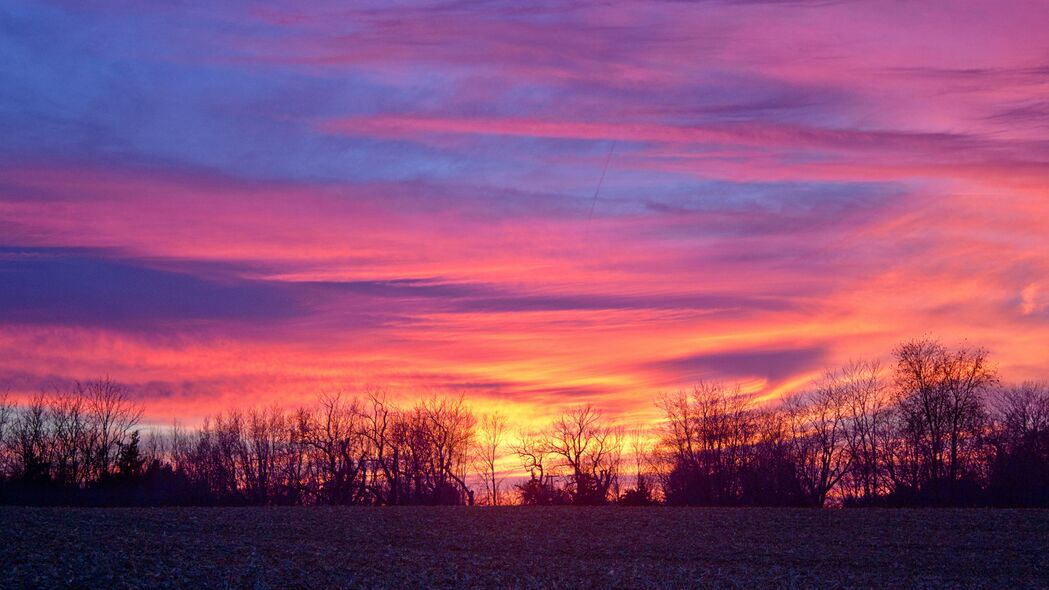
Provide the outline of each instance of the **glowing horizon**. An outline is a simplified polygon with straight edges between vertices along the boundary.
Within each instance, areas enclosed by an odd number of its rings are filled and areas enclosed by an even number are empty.
[[[653,398],[705,379],[737,383],[764,397],[776,397],[853,358],[885,358],[899,341],[924,335],[987,347],[1006,381],[1049,378],[1049,77],[1049,4],[1011,0],[938,7],[908,3],[772,2],[517,4],[331,3],[197,4],[169,8],[116,2],[50,5],[17,1],[0,14],[0,154],[0,390],[22,395],[108,374],[129,387],[151,421],[188,420],[236,406],[308,403],[320,392],[377,385],[402,398],[464,391],[477,405],[540,421],[572,404],[589,403],[626,422],[656,416]]]

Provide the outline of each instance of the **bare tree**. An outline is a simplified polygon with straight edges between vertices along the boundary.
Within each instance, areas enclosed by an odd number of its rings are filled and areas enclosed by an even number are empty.
[[[964,476],[972,477],[985,420],[982,397],[997,380],[996,372],[988,363],[986,350],[975,348],[949,349],[937,341],[922,339],[905,343],[896,349],[896,402],[900,416],[901,438],[906,441],[902,455],[905,460],[908,454],[914,456],[910,481],[904,481],[918,493],[931,486],[940,490],[927,490],[934,494],[953,493],[959,479]]]
[[[108,378],[76,383],[76,395],[84,398],[92,439],[91,452],[91,465],[97,478],[111,472],[120,446],[127,438],[138,423],[142,414],[142,409],[130,401],[127,388]]]
[[[649,429],[644,424],[639,424],[633,430],[631,434],[631,450],[634,461],[635,489],[641,490],[647,488],[647,473],[649,460],[649,456],[652,450],[652,446]]]
[[[567,410],[554,423],[548,441],[549,452],[560,459],[564,467],[568,481],[567,490],[575,504],[600,504],[608,501],[610,492],[618,480],[623,438],[622,429],[610,425],[600,413],[588,406]]]
[[[239,451],[239,467],[244,483],[245,493],[252,503],[264,505],[280,501],[286,493],[280,484],[286,484],[281,479],[279,468],[287,462],[289,455],[301,454],[299,449],[289,446],[289,440],[295,431],[290,419],[277,406],[264,410],[253,408],[249,410],[243,422],[242,443],[237,447]]]
[[[400,504],[403,498],[400,449],[393,442],[394,431],[397,430],[398,414],[387,401],[385,392],[380,390],[368,392],[367,398],[361,405],[361,414],[363,422],[362,432],[369,445],[370,483],[367,488],[376,504]]]
[[[738,386],[729,388],[720,383],[700,382],[691,391],[663,397],[656,403],[666,414],[662,436],[661,449],[670,467],[664,478],[664,491],[669,493],[671,501],[692,504],[733,504],[741,492],[740,472],[745,466],[755,430],[755,415],[750,398],[742,393]]]
[[[740,476],[741,481],[739,503],[747,505],[778,506],[795,506],[807,504],[808,499],[798,473],[796,458],[793,454],[788,414],[781,408],[767,407],[753,413],[752,426],[754,432],[747,459]]]
[[[19,411],[14,421],[10,438],[16,467],[14,476],[24,481],[42,481],[50,478],[51,452],[48,429],[46,396],[42,393],[30,400],[28,404]]]
[[[534,431],[523,431],[518,433],[516,443],[511,445],[511,449],[519,458],[522,468],[530,474],[531,478],[545,484],[550,482],[555,474],[547,466],[547,457],[549,453],[549,448],[542,434]]]
[[[498,506],[500,502],[500,491],[502,480],[498,477],[497,462],[499,458],[507,425],[506,418],[497,412],[482,415],[478,424],[476,465],[480,478],[484,485],[488,503],[493,506]]]
[[[891,434],[890,427],[891,411],[889,405],[887,385],[882,374],[882,366],[876,362],[854,361],[830,375],[843,395],[847,420],[845,432],[852,468],[847,476],[850,483],[847,495],[862,503],[869,504],[886,491],[883,485],[882,468],[888,438]]]
[[[629,489],[618,499],[621,503],[629,505],[648,505],[654,503],[652,476],[651,456],[653,449],[650,431],[645,425],[639,424],[632,431],[630,435],[630,448],[633,460],[635,481],[633,489]]]
[[[171,461],[171,450],[170,437],[164,432],[155,428],[150,428],[145,431],[143,450],[144,459],[147,465],[157,462]]]
[[[462,395],[457,398],[433,398],[424,402],[418,408],[424,418],[421,424],[423,436],[430,448],[431,458],[429,468],[436,482],[436,487],[441,490],[450,485],[458,489],[462,500],[471,505],[474,503],[474,493],[466,483],[468,462],[474,445],[476,418],[466,405]]]
[[[315,415],[305,415],[305,421],[299,424],[302,442],[318,453],[319,467],[324,483],[321,491],[324,503],[339,504],[360,503],[366,472],[366,461],[367,449],[360,403],[356,400],[345,401],[340,393],[321,395],[320,407]]]
[[[832,375],[828,375],[809,392],[788,397],[784,405],[790,430],[790,445],[798,475],[811,504],[822,508],[830,494],[846,474],[851,466],[851,456],[847,448],[847,426],[846,422],[847,400],[840,382]]]
[[[995,414],[994,418],[1003,433],[1013,441],[1019,441],[1034,434],[1049,432],[1049,382],[1028,381],[1015,386],[1003,388],[996,392],[993,409]]]
[[[1001,389],[995,397],[993,406],[991,436],[992,452],[988,458],[989,468],[987,494],[988,500],[994,504],[1006,506],[1049,506],[1049,382],[1026,382],[1019,385]]]
[[[517,455],[522,468],[529,473],[530,479],[525,483],[516,485],[522,504],[558,504],[568,501],[554,483],[559,474],[557,467],[551,457],[551,450],[545,434],[537,431],[522,431],[518,433],[516,441],[511,446],[512,452]]]
[[[52,464],[52,478],[60,486],[78,486],[86,483],[89,476],[88,471],[91,465],[90,446],[92,440],[97,440],[97,434],[87,417],[85,398],[79,395],[68,395],[57,393],[47,399]]]
[[[8,392],[0,393],[0,478],[10,472],[12,459],[9,452],[10,447],[9,440],[10,433],[15,414],[15,406],[10,400]]]

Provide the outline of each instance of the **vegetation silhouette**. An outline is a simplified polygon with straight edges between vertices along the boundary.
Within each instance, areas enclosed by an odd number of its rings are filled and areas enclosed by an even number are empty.
[[[19,405],[0,398],[0,503],[45,505],[401,505],[488,504],[562,505],[853,506],[1049,506],[1049,384],[1002,385],[983,348],[949,347],[928,337],[903,343],[894,350],[890,367],[862,360],[828,372],[808,388],[777,403],[761,405],[738,387],[709,382],[655,400],[665,419],[630,434],[592,406],[570,408],[541,431],[508,434],[506,418],[497,414],[475,415],[463,397],[425,399],[405,408],[391,404],[380,390],[356,396],[322,395],[315,407],[288,411],[276,407],[228,412],[205,419],[200,428],[141,429],[141,411],[124,387],[109,378],[76,384],[69,392],[43,393]],[[507,464],[523,469],[528,478],[505,490]]]

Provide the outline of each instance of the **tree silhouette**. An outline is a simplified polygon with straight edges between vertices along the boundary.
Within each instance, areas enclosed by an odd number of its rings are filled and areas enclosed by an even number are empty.
[[[918,338],[895,348],[893,370],[884,372],[877,363],[858,361],[832,371],[780,402],[760,404],[736,386],[708,382],[655,400],[664,415],[653,431],[634,431],[629,457],[633,459],[633,487],[621,494],[625,430],[590,405],[569,408],[540,430],[506,435],[506,419],[496,414],[475,416],[463,397],[431,397],[406,406],[393,405],[380,390],[360,395],[324,394],[311,407],[232,410],[205,418],[198,428],[137,428],[142,409],[131,401],[126,387],[108,378],[79,383],[67,391],[44,392],[18,403],[0,395],[0,502],[28,504],[165,505],[365,504],[370,505],[503,503],[511,499],[523,504],[649,504],[819,506],[828,504],[1049,506],[1049,384],[1032,382],[1002,388],[985,350]],[[514,483],[515,495],[499,494],[502,481],[496,465],[505,455],[516,457],[525,477]]]

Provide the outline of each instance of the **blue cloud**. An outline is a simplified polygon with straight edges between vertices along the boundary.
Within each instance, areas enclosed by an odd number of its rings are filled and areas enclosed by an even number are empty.
[[[792,375],[822,367],[828,355],[828,350],[822,346],[806,346],[794,348],[731,351],[699,354],[657,362],[654,367],[681,375],[683,381],[694,381],[704,379],[718,379],[729,380],[750,377],[763,377],[772,382],[778,382]]]
[[[204,278],[182,271],[152,268],[140,262],[109,257],[93,250],[0,248],[0,323],[17,324],[23,323],[89,326],[130,329],[141,329],[201,320],[224,321],[277,321],[301,313],[301,307],[295,299],[278,287],[271,284],[232,277]]]

